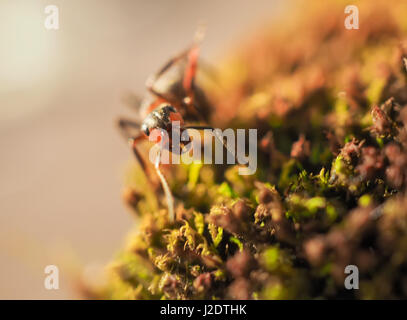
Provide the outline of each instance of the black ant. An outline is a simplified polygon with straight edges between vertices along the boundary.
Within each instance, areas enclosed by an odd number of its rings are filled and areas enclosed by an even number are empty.
[[[197,31],[192,46],[178,55],[168,61],[157,73],[148,79],[146,86],[150,94],[141,102],[140,109],[140,116],[144,119],[142,122],[125,119],[119,119],[119,127],[127,138],[135,156],[139,162],[148,179],[152,179],[148,171],[148,167],[137,148],[138,143],[143,140],[150,137],[155,130],[171,133],[174,120],[179,123],[181,132],[188,129],[196,129],[200,130],[213,128],[209,126],[185,126],[184,119],[189,120],[197,120],[203,122],[207,122],[209,114],[210,106],[205,97],[204,93],[195,83],[200,45],[203,35],[202,29]],[[174,221],[174,200],[166,179],[160,170],[160,161],[161,153],[158,153],[155,163],[155,168],[165,193],[169,212],[170,221]],[[135,129],[139,132],[135,135],[131,135],[129,129],[131,128]]]

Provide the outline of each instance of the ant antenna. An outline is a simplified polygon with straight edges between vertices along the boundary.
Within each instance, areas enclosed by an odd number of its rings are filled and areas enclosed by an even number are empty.
[[[157,155],[156,161],[155,164],[155,168],[162,184],[163,188],[165,194],[169,212],[169,219],[171,223],[173,222],[175,218],[174,209],[174,199],[172,195],[171,191],[167,182],[159,167],[160,163],[161,156],[161,152],[159,151]]]

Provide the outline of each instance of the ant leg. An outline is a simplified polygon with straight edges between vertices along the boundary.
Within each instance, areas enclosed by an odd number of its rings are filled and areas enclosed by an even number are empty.
[[[160,165],[161,153],[159,151],[156,159],[155,168],[158,176],[159,176],[166,198],[168,208],[169,218],[169,219],[171,223],[173,222],[175,218],[174,207],[174,199],[170,189],[167,181],[162,173],[160,169]]]
[[[175,102],[174,100],[171,96],[161,93],[158,92],[153,88],[154,82],[147,84],[147,90],[155,96],[159,98],[172,104],[175,104],[176,100]]]
[[[118,118],[117,124],[119,127],[121,132],[125,139],[129,139],[133,136],[130,131],[130,129],[136,130],[138,133],[140,130],[140,126],[141,124],[137,121],[120,118],[119,120]]]
[[[135,128],[139,128],[139,124],[137,122],[125,119],[119,119],[118,123],[121,130],[126,139],[128,139],[129,144],[134,154],[147,178],[147,179],[154,189],[156,188],[156,183],[152,179],[152,175],[148,166],[138,149],[137,144],[141,141],[145,139],[145,136],[141,133],[135,136],[130,136],[128,129],[130,127]],[[174,211],[174,202],[173,197],[167,182],[159,167],[160,163],[161,155],[160,150],[156,158],[155,167],[158,176],[160,180],[165,194],[169,212],[170,221],[173,222],[175,214]]]
[[[157,79],[163,74],[173,65],[182,59],[186,57],[189,51],[189,49],[182,51],[181,53],[177,55],[172,58],[147,81],[148,83],[151,82],[153,83]]]
[[[194,83],[197,71],[197,67],[200,50],[200,45],[204,38],[206,29],[206,25],[202,24],[198,28],[195,34],[193,44],[187,52],[187,59],[188,57],[187,65],[185,69],[183,81],[183,87],[187,95],[186,103],[188,108],[194,108],[195,112],[199,114],[194,103],[195,98]]]
[[[142,156],[140,152],[137,147],[137,144],[142,141],[146,138],[143,134],[139,132],[140,124],[135,121],[124,119],[119,119],[118,124],[122,134],[127,141],[131,148],[135,157],[140,165],[148,180],[152,187],[155,189],[158,184],[152,179],[151,170]],[[139,133],[135,135],[132,135],[129,130],[131,128],[136,129]]]
[[[183,81],[183,86],[188,96],[191,96],[191,99],[193,99],[193,87],[196,74],[197,70],[197,65],[199,54],[199,50],[200,50],[199,46],[194,45],[188,52],[188,62],[187,66],[185,70]]]
[[[207,101],[200,90],[200,88],[195,86],[195,81],[197,73],[198,67],[198,61],[200,50],[199,42],[195,42],[188,52],[188,58],[187,65],[184,72],[183,82],[182,83],[186,96],[183,101],[190,114],[192,114],[201,122],[207,122],[205,117],[200,111],[200,107],[199,102],[206,106]]]
[[[134,155],[141,167],[143,171],[148,182],[153,189],[153,190],[157,190],[158,187],[158,183],[154,175],[151,170],[151,167],[147,164],[145,160],[142,156],[140,152],[137,147],[137,144],[141,141],[145,139],[145,135],[140,135],[138,136],[129,138],[129,144],[132,150]],[[158,176],[163,184],[162,179],[158,173]]]
[[[186,97],[183,102],[191,113],[196,115],[200,120],[203,120],[203,116],[199,112],[195,103],[195,89],[194,84],[197,71],[197,66],[200,48],[196,43],[188,52],[188,60],[187,65],[185,69],[183,81],[183,87],[186,93]]]
[[[149,169],[144,159],[139,151],[137,147],[137,144],[141,141],[145,139],[145,137],[141,135],[138,136],[129,138],[129,144],[132,149],[133,153],[138,161],[143,171],[150,182],[154,185],[154,184],[151,180],[150,181],[151,177],[149,173]]]
[[[184,129],[190,129],[203,130],[208,129],[212,130],[213,133],[216,139],[222,143],[227,152],[233,156],[235,160],[235,163],[238,164],[238,161],[237,156],[235,150],[231,150],[228,145],[224,142],[223,137],[223,136],[218,134],[217,130],[214,128],[210,126],[185,126]]]
[[[172,58],[160,69],[154,74],[149,77],[146,83],[146,86],[149,91],[154,95],[164,100],[171,102],[172,99],[166,95],[158,92],[154,89],[154,85],[157,80],[172,66],[181,60],[186,58],[188,54],[189,50],[190,49],[187,49],[176,56]]]

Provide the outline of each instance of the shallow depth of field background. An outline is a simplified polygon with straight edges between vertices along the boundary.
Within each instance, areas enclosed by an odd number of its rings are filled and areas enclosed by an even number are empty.
[[[197,1],[81,0],[50,0],[46,1],[2,0],[0,4],[0,264],[0,299],[49,299],[76,298],[74,280],[81,267],[91,282],[99,267],[107,263],[120,247],[126,233],[131,227],[133,219],[121,201],[120,195],[124,169],[131,156],[126,144],[114,126],[114,120],[120,115],[132,115],[121,100],[129,92],[144,94],[144,80],[170,57],[188,45],[198,24],[206,21],[208,28],[203,48],[204,58],[216,67],[216,60],[243,37],[254,31],[260,22],[264,23],[277,17],[283,9],[282,1],[260,0]],[[60,290],[50,292],[44,288],[44,267],[50,264],[58,265],[60,272]],[[50,3],[59,7],[60,29],[56,31],[44,29],[44,7]]]

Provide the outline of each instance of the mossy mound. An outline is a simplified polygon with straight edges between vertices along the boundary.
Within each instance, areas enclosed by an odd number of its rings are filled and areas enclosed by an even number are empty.
[[[277,27],[266,27],[221,64],[215,81],[208,82],[205,89],[214,106],[213,123],[222,128],[258,128],[258,170],[254,176],[240,176],[234,166],[225,167],[196,164],[172,166],[165,171],[176,200],[176,221],[170,224],[163,196],[143,187],[145,178],[136,164],[129,173],[125,199],[134,209],[139,218],[134,232],[130,234],[126,246],[109,267],[110,279],[102,294],[103,298],[140,299],[270,299],[337,298],[372,299],[381,298],[407,298],[407,198],[405,194],[407,179],[407,73],[403,58],[407,56],[407,21],[403,15],[407,12],[406,1],[392,1],[391,6],[383,2],[358,2],[360,30],[347,30],[344,26],[344,4],[331,4],[327,7],[300,10],[302,15]],[[346,290],[344,285],[346,265],[359,266],[360,290]]]

